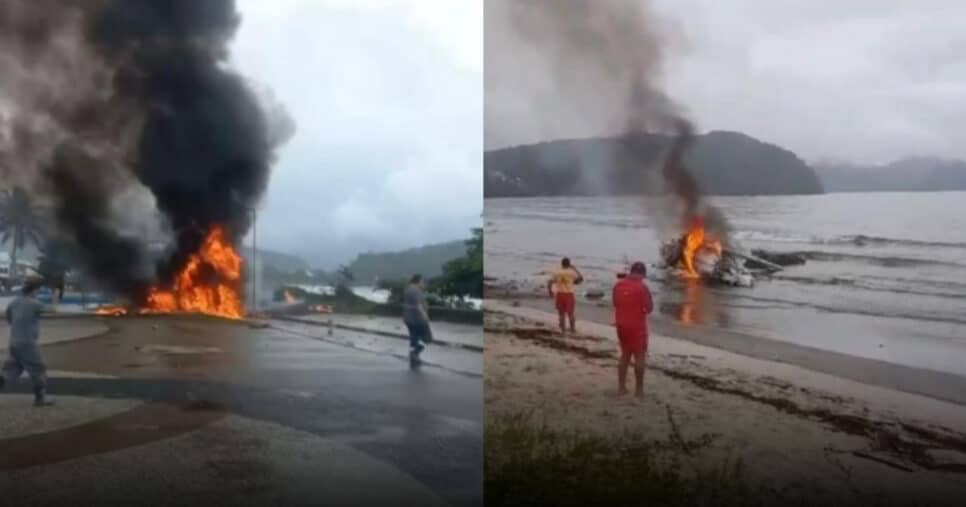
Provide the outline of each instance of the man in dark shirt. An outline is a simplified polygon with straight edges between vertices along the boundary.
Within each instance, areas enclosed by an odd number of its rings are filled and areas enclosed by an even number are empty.
[[[424,293],[422,276],[418,274],[412,276],[409,285],[404,289],[402,299],[403,319],[409,333],[411,349],[410,354],[411,365],[415,366],[419,364],[419,355],[424,349],[423,343],[429,344],[433,340],[428,314],[428,307]]]
[[[0,379],[0,389],[8,380],[15,381],[26,371],[34,384],[35,406],[45,406],[53,404],[46,396],[46,388],[47,382],[46,367],[37,342],[39,335],[39,319],[44,306],[33,297],[39,286],[37,282],[28,282],[22,290],[22,295],[13,300],[5,309],[5,317],[10,327],[10,335],[7,359],[3,363]]]

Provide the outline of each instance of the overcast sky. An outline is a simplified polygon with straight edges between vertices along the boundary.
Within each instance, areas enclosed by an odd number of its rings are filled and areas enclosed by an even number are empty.
[[[665,41],[660,86],[687,111],[700,130],[733,129],[792,150],[808,161],[832,159],[860,162],[883,162],[909,155],[934,155],[966,159],[966,144],[961,140],[966,129],[966,19],[966,3],[959,0],[850,0],[841,2],[808,0],[652,0],[651,5],[659,20],[653,30],[662,33]],[[536,139],[520,139],[516,142],[500,139],[497,144],[519,144]],[[577,135],[605,135],[613,132],[573,132]],[[598,91],[594,99],[603,104],[606,93]],[[485,31],[489,34],[499,29],[491,26]],[[526,120],[506,122],[518,126]],[[487,132],[497,131],[488,123]]]
[[[482,223],[482,2],[468,0],[236,0],[244,20],[233,46],[233,63],[257,85],[270,87],[297,123],[295,135],[281,151],[257,222],[258,246],[300,254],[313,265],[330,268],[350,260],[359,252],[403,249],[428,243],[469,237],[469,229]]]
[[[833,158],[869,162],[885,161],[908,155],[935,155],[966,158],[966,143],[961,142],[966,125],[966,52],[966,3],[959,0],[851,0],[839,3],[808,0],[656,0],[655,8],[669,19],[674,31],[666,61],[666,89],[690,110],[703,129],[736,129],[792,149],[807,159]]]

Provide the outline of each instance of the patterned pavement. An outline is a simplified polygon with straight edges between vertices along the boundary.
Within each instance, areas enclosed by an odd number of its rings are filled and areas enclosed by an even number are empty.
[[[204,503],[311,505],[374,505],[417,504],[482,505],[482,380],[471,371],[472,356],[461,357],[457,363],[411,369],[394,351],[398,340],[389,339],[387,347],[352,347],[353,341],[374,339],[356,334],[313,337],[311,333],[191,316],[165,316],[146,318],[97,318],[111,330],[41,347],[51,370],[50,393],[59,404],[39,410],[31,407],[28,382],[0,394],[0,505],[63,505],[69,503],[176,505]],[[92,319],[76,319],[78,329],[91,329]]]

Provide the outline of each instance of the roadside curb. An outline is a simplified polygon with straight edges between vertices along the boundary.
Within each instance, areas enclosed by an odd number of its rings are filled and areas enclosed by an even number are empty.
[[[316,320],[287,316],[272,316],[273,319],[288,321],[321,327],[329,327],[377,335],[409,341],[409,335],[373,329],[364,327],[339,324],[331,321],[327,322],[323,322]],[[482,353],[485,349],[481,346],[458,343],[434,339],[432,343],[447,347],[468,350],[473,352]]]
[[[99,315],[92,312],[58,312],[54,313],[46,313],[42,314],[41,319],[58,319],[81,318],[88,318],[105,317],[105,315]]]
[[[349,348],[357,351],[381,355],[407,361],[409,360],[409,355],[375,350],[357,345],[350,340],[340,340],[327,337],[323,337],[311,334],[305,331],[294,330],[269,324],[263,326],[311,339]],[[427,366],[463,376],[475,378],[484,378],[483,372],[478,373],[450,367],[440,363],[434,362],[421,361],[421,366]]]

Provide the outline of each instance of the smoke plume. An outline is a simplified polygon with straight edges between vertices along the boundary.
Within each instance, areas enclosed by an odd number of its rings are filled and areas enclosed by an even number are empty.
[[[705,217],[706,225],[724,238],[728,228],[722,216],[703,199],[699,185],[684,164],[684,155],[693,138],[693,126],[660,86],[668,27],[654,13],[646,0],[487,0],[485,4],[485,144],[489,148],[572,137],[615,135],[622,137],[621,153],[614,153],[611,158],[624,160],[629,156],[640,169],[642,190],[656,174],[675,202],[670,213],[668,203],[651,200],[646,207],[659,227],[670,217],[667,228],[678,234],[697,213]],[[655,168],[645,149],[646,133],[669,133],[675,136],[660,168]],[[606,177],[602,171],[584,170],[585,178]],[[587,181],[594,187],[602,188],[606,182]]]
[[[240,22],[233,0],[92,0],[88,1],[0,0],[0,115],[4,120],[3,168],[51,199],[58,227],[80,246],[88,271],[109,288],[142,302],[148,285],[169,283],[214,225],[223,225],[236,243],[248,232],[253,211],[267,186],[274,150],[291,136],[295,124],[269,95],[252,92],[244,78],[228,67],[228,45]],[[143,227],[124,227],[131,223],[143,223],[148,215],[157,216],[170,234],[167,254],[158,262],[149,250]]]

